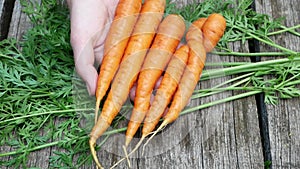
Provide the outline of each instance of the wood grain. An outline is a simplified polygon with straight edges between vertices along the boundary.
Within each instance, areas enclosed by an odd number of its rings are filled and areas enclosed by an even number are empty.
[[[238,166],[242,168],[263,168],[264,164],[263,157],[263,151],[261,142],[261,138],[258,118],[258,114],[256,102],[254,95],[249,97],[245,98],[234,101],[233,105],[234,109],[233,111],[235,132],[235,136],[237,147]],[[250,52],[248,48],[248,41],[246,41],[244,45],[240,42],[235,42],[232,47],[232,51]],[[235,57],[233,62],[251,62],[250,58],[244,57]],[[234,95],[240,94],[245,92],[239,91],[233,91]]]
[[[271,105],[267,105],[267,107],[269,122],[271,148],[272,162],[272,168],[300,168],[300,159],[299,155],[300,151],[300,126],[299,122],[300,118],[300,99],[297,98],[289,100],[279,100],[279,104],[275,106]],[[300,24],[300,3],[296,0],[292,0],[288,1],[280,0],[273,1],[269,0],[256,0],[256,10],[261,13],[267,14],[275,18],[285,17],[283,24],[288,27]],[[300,38],[292,35],[288,33],[283,34],[275,36],[271,38],[277,43],[289,49],[300,52]],[[273,49],[263,44],[260,44],[261,51],[269,51]],[[269,59],[268,57],[263,59]]]
[[[20,3],[21,2],[17,0],[14,5],[12,18],[11,19],[8,35],[8,37],[13,37],[17,39],[17,40],[21,40],[22,38],[22,37],[27,30],[33,27],[33,26],[30,21],[29,17],[24,13],[22,11],[22,7]],[[41,0],[34,0],[34,2],[41,2]]]

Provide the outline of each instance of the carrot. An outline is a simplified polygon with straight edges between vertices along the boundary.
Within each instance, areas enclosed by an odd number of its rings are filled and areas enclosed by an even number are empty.
[[[134,106],[130,120],[128,124],[128,128],[126,134],[126,138],[125,145],[127,146],[135,134],[143,120],[149,108],[151,95],[156,82],[160,77],[162,73],[169,61],[172,55],[176,49],[185,31],[185,24],[183,19],[178,15],[169,15],[164,18],[159,27],[158,31],[150,49],[146,57],[139,75],[137,85],[136,93],[134,101]]]
[[[207,20],[207,18],[200,18],[196,20],[191,24],[196,25],[197,25],[198,28],[202,30],[202,28],[204,24]],[[203,31],[202,32],[203,34]]]
[[[208,18],[200,18],[194,21],[193,23],[195,26],[196,24],[199,29],[200,27],[203,35],[203,41],[206,52],[210,52],[217,44],[223,35],[225,31],[226,25],[226,21],[222,15],[217,13],[214,13],[210,15],[209,14]]]
[[[173,65],[171,60],[170,65],[169,65],[163,80],[161,84],[156,93],[156,95],[147,115],[144,121],[144,123],[142,133],[142,138],[143,138],[150,134],[154,129],[158,123],[167,106],[170,102],[173,95],[176,89],[180,79],[183,72],[182,68],[185,68],[185,65],[177,65]],[[194,26],[195,24],[200,30],[204,24],[206,22],[207,18],[200,18],[193,22]],[[177,63],[180,58],[180,61],[186,64],[187,60],[187,56],[186,58],[175,57],[174,60],[175,64]],[[188,50],[189,52],[188,46],[183,46],[188,49],[185,50],[187,51],[182,50],[181,54],[177,55],[183,57],[188,55]],[[180,51],[177,52],[180,53]],[[187,53],[182,53],[185,52]]]
[[[193,23],[193,24],[189,29],[186,35],[186,37],[187,43],[190,49],[189,52],[189,57],[188,62],[181,79],[180,80],[178,87],[174,95],[173,100],[169,109],[167,113],[164,117],[164,120],[159,128],[175,121],[179,115],[179,114],[184,107],[185,107],[189,100],[197,84],[205,62],[206,58],[206,52],[203,43],[202,33],[199,27]]]
[[[170,62],[168,66],[167,70],[157,91],[157,93],[144,121],[143,131],[142,137],[134,148],[127,156],[127,157],[134,153],[139,147],[146,136],[150,134],[155,127],[172,97],[173,96],[173,100],[170,108],[167,113],[164,117],[164,121],[149,139],[145,145],[164,127],[177,119],[181,110],[185,107],[189,100],[199,80],[202,71],[204,67],[204,63],[206,59],[206,50],[203,41],[205,41],[204,37],[201,30],[203,26],[207,20],[206,18],[200,18],[193,22],[186,35],[186,38],[188,46],[183,46],[176,51],[174,55],[179,57],[173,58]],[[121,162],[127,158],[125,157],[115,163],[113,167],[117,166]],[[214,31],[220,31],[224,33],[225,28],[222,28]],[[205,29],[209,29],[211,27],[207,24]],[[188,57],[188,62],[185,68],[185,64]],[[219,36],[220,34],[215,34],[212,36]],[[216,38],[214,39],[217,41],[220,39]],[[210,50],[212,46],[208,46]],[[174,97],[173,95],[174,91],[175,92]],[[227,25],[223,24],[224,27]]]
[[[152,131],[158,122],[162,114],[170,101],[172,96],[176,89],[187,62],[188,58],[188,54],[189,48],[187,45],[183,45],[175,51],[168,65],[165,73],[154,98],[154,100],[149,110],[146,115],[144,122],[143,130],[143,134],[140,140],[136,145],[132,151],[125,157],[121,159],[110,168],[113,168],[116,166],[121,162],[134,153],[139,147],[148,134]]]
[[[123,55],[123,53],[127,45],[128,41],[133,29],[138,17],[142,4],[142,0],[120,0],[116,8],[114,19],[111,25],[105,41],[104,48],[104,55],[97,81],[96,96],[95,119],[95,124],[97,121],[97,117],[99,109],[100,102],[106,93],[113,78],[117,70]]]
[[[188,102],[198,82],[204,66],[206,58],[206,53],[212,50],[215,46],[224,33],[226,26],[226,22],[222,15],[218,14],[211,14],[205,21],[201,18],[193,22],[186,35],[187,43],[190,49],[189,54],[189,58],[187,66],[181,79],[177,90],[174,95],[173,100],[169,109],[165,116],[163,121],[157,130],[158,131],[167,125],[173,122],[178,118],[179,114]],[[156,132],[152,135],[154,135],[158,132]]]
[[[184,45],[177,49],[167,68],[159,87],[156,92],[153,103],[150,107],[149,111],[147,112],[146,117],[144,121],[142,132],[142,139],[147,136],[150,132],[152,132],[155,127],[159,121],[167,106],[170,102],[175,91],[176,91],[177,87],[185,68],[188,58],[189,47],[186,45]]]
[[[98,167],[102,167],[101,166],[97,158],[94,146],[96,144],[96,140],[105,132],[110,125],[116,115],[117,115],[128,96],[130,89],[136,80],[139,72],[144,60],[146,53],[149,48],[154,37],[158,26],[161,21],[166,3],[165,0],[146,0],[143,5],[141,11],[140,15],[134,29],[127,46],[118,71],[115,76],[113,81],[111,87],[99,118],[97,122],[93,128],[90,134],[90,138],[89,142],[92,155]]]
[[[217,44],[223,35],[226,27],[226,21],[222,15],[217,13],[215,13],[210,15],[209,15],[205,22],[202,26],[201,30],[202,30],[204,38],[204,46],[206,50],[206,52],[210,52]]]

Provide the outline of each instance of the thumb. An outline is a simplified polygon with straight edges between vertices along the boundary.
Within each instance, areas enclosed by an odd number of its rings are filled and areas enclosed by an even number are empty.
[[[88,42],[85,46],[80,49],[82,50],[77,50],[81,48],[78,46],[75,48],[74,53],[75,67],[76,71],[86,84],[86,85],[89,95],[95,95],[95,93],[97,81],[98,74],[96,69],[94,66],[94,62],[95,58],[94,54],[94,50],[91,43]]]

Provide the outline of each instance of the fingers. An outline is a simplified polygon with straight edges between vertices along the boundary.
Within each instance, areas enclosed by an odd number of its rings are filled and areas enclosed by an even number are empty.
[[[130,97],[131,101],[134,101],[136,89],[137,88],[137,84],[135,83],[131,89],[129,95],[129,99]]]
[[[99,27],[99,31],[95,34],[93,39],[95,40],[93,46],[94,44],[94,49],[96,65],[94,66],[99,67],[100,63],[101,64],[103,59],[104,49],[105,40],[109,31],[112,21],[109,20],[109,17],[108,19],[105,23],[105,25]]]
[[[103,22],[104,25],[99,26],[99,31],[94,35],[95,37],[94,47],[95,59],[95,65],[97,69],[101,64],[103,59],[104,47],[105,40],[110,28],[111,24],[113,21],[115,10],[116,7],[119,1],[117,0],[106,0],[102,2],[104,3],[104,5],[106,8],[107,9],[105,14],[103,14],[103,17],[107,17],[106,18],[105,22]]]
[[[158,89],[158,87],[159,87],[163,77],[162,75],[157,81],[155,85],[154,90]]]
[[[76,71],[79,75],[85,82],[90,95],[94,95],[95,93],[97,81],[97,76],[98,76],[96,68],[98,68],[102,61],[103,53],[103,46],[106,35],[109,29],[109,26],[112,21],[114,15],[115,9],[119,1],[117,0],[104,0],[102,1],[89,0],[85,1],[68,1],[68,5],[70,9],[71,19],[71,44],[73,49],[75,64]]]
[[[97,77],[98,75],[96,70],[94,66],[92,65],[87,65],[83,67],[83,65],[76,67],[76,69],[80,77],[82,78],[86,85],[87,90],[90,96],[95,95],[97,81]]]
[[[76,46],[77,49],[83,49],[81,50],[74,50],[74,58],[76,71],[86,84],[86,85],[89,95],[93,95],[95,94],[97,79],[98,74],[97,71],[94,66],[94,50],[92,44],[93,43],[89,41],[85,46]]]
[[[94,49],[95,63],[94,65],[98,70],[102,62],[103,58],[104,49],[104,45],[99,45],[101,46],[98,46],[95,48]]]
[[[71,21],[71,44],[73,49],[75,65],[76,71],[86,84],[86,86],[90,95],[94,95],[95,93],[97,81],[97,69],[102,60],[103,50],[103,43],[106,36],[107,30],[109,26],[107,24],[109,21],[108,13],[108,9],[104,6],[102,1],[97,1],[97,5],[95,0],[91,0],[87,1],[75,1],[70,5]]]
[[[119,0],[108,0],[104,1],[104,3],[107,8],[109,13],[109,17],[112,18],[113,18],[115,11],[116,7],[118,4]]]

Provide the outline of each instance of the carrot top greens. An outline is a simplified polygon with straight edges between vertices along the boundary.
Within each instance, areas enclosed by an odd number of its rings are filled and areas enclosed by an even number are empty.
[[[67,7],[61,2],[56,0],[42,0],[42,5],[22,0],[23,10],[29,17],[34,26],[28,30],[20,41],[10,38],[0,42],[0,115],[0,166],[9,166],[14,168],[23,167],[28,167],[27,163],[29,154],[34,154],[36,150],[46,149],[53,152],[49,157],[49,168],[78,168],[83,165],[90,165],[93,161],[89,153],[88,134],[93,124],[93,111],[95,101],[93,97],[89,97],[81,80],[75,73],[71,47],[69,41],[70,26]],[[213,53],[221,57],[226,56],[244,57],[263,56],[272,56],[273,60],[263,61],[259,63],[241,62],[222,62],[206,63],[206,68],[203,73],[200,81],[210,80],[215,78],[227,76],[232,77],[227,81],[210,88],[195,90],[192,99],[196,99],[227,91],[243,90],[241,94],[203,104],[199,106],[189,107],[181,113],[184,114],[192,112],[221,103],[247,97],[259,93],[265,93],[265,103],[276,104],[279,98],[291,98],[300,96],[299,86],[300,82],[300,58],[299,51],[294,51],[278,44],[271,40],[271,36],[285,33],[289,33],[300,38],[299,25],[288,27],[284,26],[283,19],[274,19],[269,16],[257,13],[250,8],[253,0],[241,0],[236,3],[229,1],[206,0],[202,3],[193,3],[189,5],[177,5],[168,3],[166,13],[177,13],[183,16],[188,24],[200,17],[206,17],[212,13],[221,13],[227,21],[227,30]],[[234,51],[230,48],[231,43],[239,41],[245,44],[249,39],[254,39],[265,45],[270,46],[271,50],[253,54]],[[119,115],[114,121],[112,129],[104,135],[101,143],[105,143],[105,139],[112,134],[123,132],[127,129],[117,124],[124,119],[124,115]],[[131,106],[125,104],[123,114],[130,112]],[[9,149],[4,146],[13,147]],[[83,121],[87,124],[82,125]],[[273,58],[279,56],[282,58]]]

